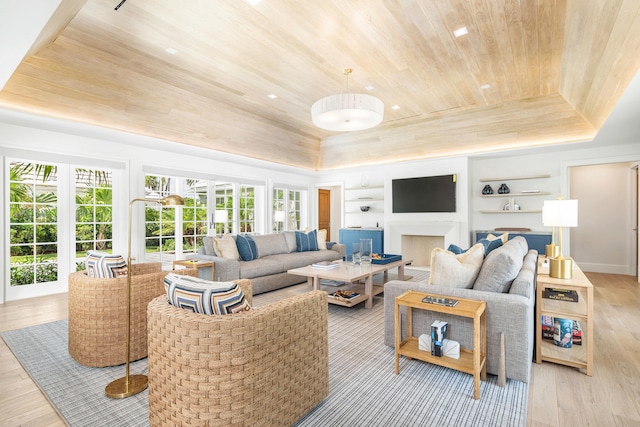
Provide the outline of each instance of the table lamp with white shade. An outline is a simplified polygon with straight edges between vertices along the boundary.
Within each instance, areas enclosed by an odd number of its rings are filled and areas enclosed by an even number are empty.
[[[554,257],[550,257],[550,264],[549,275],[554,278],[565,279],[572,279],[573,262],[571,258],[564,258],[562,250],[562,227],[576,227],[578,216],[578,200],[565,200],[560,198],[557,200],[550,200],[544,201],[543,210],[543,224],[546,226],[557,227],[559,239],[558,250],[558,255]]]
[[[215,210],[214,218],[214,222],[217,223],[221,223],[223,224],[222,233],[223,235],[226,231],[227,223],[229,218],[228,211],[224,209],[218,209],[220,210]]]

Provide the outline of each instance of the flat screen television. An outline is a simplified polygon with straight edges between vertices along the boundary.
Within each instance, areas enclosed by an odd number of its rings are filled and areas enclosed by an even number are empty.
[[[456,174],[434,176],[400,179],[396,179],[392,180],[392,213],[443,212],[456,212]]]

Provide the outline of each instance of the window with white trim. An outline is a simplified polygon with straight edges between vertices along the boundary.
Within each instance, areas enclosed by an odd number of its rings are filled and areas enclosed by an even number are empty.
[[[272,209],[272,228],[273,232],[277,232],[295,230],[300,230],[303,226],[303,220],[305,219],[306,211],[305,207],[306,191],[279,187],[273,187]]]

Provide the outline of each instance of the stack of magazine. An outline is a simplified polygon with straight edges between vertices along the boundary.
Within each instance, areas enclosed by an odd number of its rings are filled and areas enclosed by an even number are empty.
[[[312,268],[329,270],[329,269],[333,269],[339,267],[339,264],[326,261],[320,261],[322,262],[313,263],[311,266]]]
[[[345,301],[349,301],[359,296],[357,292],[349,290],[339,290],[329,294],[327,295],[331,298],[332,298]]]

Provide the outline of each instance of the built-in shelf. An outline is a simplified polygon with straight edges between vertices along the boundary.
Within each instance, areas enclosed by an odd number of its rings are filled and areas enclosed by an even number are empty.
[[[522,197],[541,196],[547,196],[552,193],[545,191],[540,191],[532,189],[531,191],[510,192],[505,194],[496,193],[492,194],[481,194],[480,198],[494,198],[513,199]],[[494,182],[501,182],[505,183],[519,180],[542,179],[550,178],[551,175],[547,174],[536,174],[532,175],[526,175],[505,177],[487,178],[478,179],[481,183]],[[541,209],[506,210],[499,209],[492,209],[488,210],[479,210],[480,213],[489,214],[515,214],[538,213],[542,213]],[[537,203],[533,203],[533,208],[537,207]]]
[[[525,193],[519,192],[521,193],[517,193],[497,194],[481,195],[481,197],[490,198],[494,197],[499,197],[503,198],[505,197],[509,198],[525,196],[531,196],[548,195],[552,193],[546,192],[529,192]]]
[[[540,213],[543,211],[541,210],[481,210],[478,212],[483,213],[499,213],[508,214],[527,213]]]
[[[382,203],[384,202],[384,185],[376,185],[374,186],[364,186],[345,188],[345,213],[349,215],[368,214],[380,214],[384,211]],[[364,212],[359,209],[359,206],[370,206],[369,210]],[[362,221],[362,219],[356,219],[356,221]]]
[[[479,180],[480,182],[484,182],[507,181],[519,180],[532,179],[537,179],[550,178],[550,174],[542,174],[538,175],[517,176],[513,177],[493,178],[484,178]]]
[[[365,204],[368,202],[373,202],[382,201],[385,199],[381,198],[368,198],[366,199],[349,199],[344,201],[347,202],[360,202]]]
[[[345,191],[349,191],[366,190],[382,189],[385,187],[383,186],[363,186],[359,187],[345,188]]]

